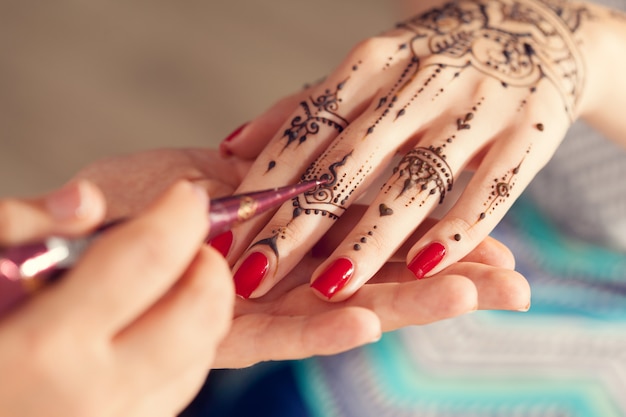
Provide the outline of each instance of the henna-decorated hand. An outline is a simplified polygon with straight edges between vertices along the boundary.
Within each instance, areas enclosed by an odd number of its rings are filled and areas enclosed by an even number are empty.
[[[364,206],[353,206],[315,248],[316,257],[307,254],[292,273],[267,297],[259,300],[236,299],[234,319],[229,334],[220,346],[214,363],[214,367],[243,367],[260,361],[302,358],[317,354],[329,354],[341,352],[376,339],[382,332],[413,324],[423,324],[455,316],[478,309],[526,310],[530,302],[530,291],[527,281],[513,270],[514,260],[510,251],[495,239],[487,238],[461,262],[456,263],[438,274],[436,280],[415,281],[402,262],[409,247],[404,247],[357,295],[342,303],[326,303],[311,293],[308,283],[311,272],[320,264],[347,232],[355,226],[365,210]],[[186,179],[205,186],[212,197],[231,192],[251,164],[235,158],[225,161],[214,150],[175,150],[153,151],[99,161],[81,171],[77,176],[99,184],[108,200],[109,217],[132,216],[136,210],[143,208],[153,195],[178,179]],[[423,233],[424,227],[415,233]]]
[[[276,186],[302,179],[325,178],[329,182],[281,207],[273,218],[258,219],[237,229],[229,256],[236,264],[235,280],[238,294],[246,298],[264,295],[296,266],[309,249],[385,170],[397,152],[404,153],[359,223],[341,241],[332,255],[312,273],[312,286],[327,299],[344,300],[371,279],[430,212],[447,198],[457,175],[469,166],[478,168],[455,205],[408,252],[406,263],[417,278],[434,275],[463,257],[488,235],[519,195],[554,152],[574,119],[584,112],[586,103],[592,100],[586,90],[585,65],[590,47],[581,42],[581,29],[603,9],[589,9],[585,4],[556,0],[460,0],[442,4],[397,26],[393,31],[361,42],[325,81],[283,101],[222,145],[223,152],[250,158],[264,146],[238,191]]]

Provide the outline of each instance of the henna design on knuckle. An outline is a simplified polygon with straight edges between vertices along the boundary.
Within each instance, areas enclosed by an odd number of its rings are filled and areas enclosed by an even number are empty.
[[[424,204],[429,197],[438,194],[440,205],[444,200],[446,193],[452,189],[453,183],[452,171],[445,160],[442,147],[437,147],[431,146],[427,148],[421,147],[413,149],[407,153],[393,170],[394,177],[383,188],[385,194],[389,193],[396,183],[402,181],[402,187],[396,198],[397,199],[411,191],[416,193],[405,204],[406,208],[414,202],[415,202],[418,196],[425,194],[419,204],[420,208]]]
[[[295,116],[291,121],[291,126],[284,131],[283,138],[287,138],[287,142],[284,146],[283,150],[290,146],[294,141],[298,145],[304,143],[311,136],[319,133],[321,123],[329,126],[341,133],[348,124],[347,120],[337,113],[341,100],[338,96],[338,92],[343,88],[347,79],[337,85],[335,90],[326,89],[324,93],[315,98],[311,97],[306,101],[299,102],[304,115]]]
[[[293,219],[301,215],[301,214],[326,216],[333,220],[337,220],[346,209],[348,200],[372,169],[368,159],[362,167],[358,169],[356,173],[351,176],[346,172],[340,173],[339,170],[344,167],[348,159],[353,155],[351,151],[338,161],[332,163],[327,169],[323,169],[317,161],[310,166],[302,177],[303,181],[318,179],[326,180],[325,184],[320,185],[313,189],[293,199]]]
[[[500,178],[495,178],[491,187],[491,191],[487,201],[483,204],[486,208],[479,214],[477,222],[484,220],[488,214],[493,213],[497,206],[510,197],[510,192],[514,187],[516,182],[516,178],[526,157],[526,154],[517,165]],[[529,155],[530,148],[525,152]]]
[[[290,146],[294,142],[298,145],[302,144],[311,136],[318,134],[321,125],[327,125],[334,129],[340,134],[346,128],[349,123],[345,118],[338,113],[342,100],[339,96],[339,92],[344,88],[350,77],[349,76],[338,84],[334,90],[327,88],[323,93],[316,97],[310,97],[305,101],[300,102],[300,106],[304,114],[295,116],[290,123],[290,127],[285,130],[283,134],[283,138],[287,138],[283,150]],[[352,66],[353,73],[358,70],[361,60]]]
[[[357,171],[350,177],[346,171],[345,166],[352,153],[345,154],[341,159],[332,163],[325,170],[321,163],[335,147],[331,148],[309,167],[302,177],[303,181],[318,179],[326,180],[325,183],[292,199],[293,210],[291,219],[286,225],[274,228],[268,237],[255,242],[250,246],[267,245],[279,259],[279,252],[278,241],[287,239],[287,232],[288,228],[294,220],[302,215],[315,215],[325,217],[331,220],[337,220],[346,210],[350,198],[373,168],[370,163],[371,155]]]

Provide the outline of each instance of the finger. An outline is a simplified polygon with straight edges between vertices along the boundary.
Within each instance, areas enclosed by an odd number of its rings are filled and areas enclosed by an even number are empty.
[[[378,74],[381,65],[380,53],[373,54],[376,45],[383,43],[394,44],[389,40],[383,38],[359,45],[328,79],[314,88],[305,100],[300,101],[272,140],[257,158],[248,175],[239,188],[238,193],[296,182],[305,170],[338,136],[358,135],[361,139],[365,131],[359,127],[353,129],[351,124],[371,102],[377,90],[376,86],[367,80]],[[236,260],[243,252],[263,225],[270,219],[271,213],[235,228],[235,237],[229,257],[231,261]],[[330,145],[332,151],[324,153],[321,158],[324,162],[329,155],[333,157],[340,153],[341,159],[328,164],[342,165],[340,160],[350,151]],[[368,57],[368,51],[373,57]],[[292,209],[286,210],[291,214]]]
[[[159,299],[180,277],[194,257],[208,230],[207,199],[205,192],[186,182],[179,182],[170,189],[140,216],[107,232],[93,243],[84,256],[65,278],[44,292],[39,298],[47,300],[49,311],[56,312],[67,320],[73,320],[76,326],[97,331],[100,336],[116,332],[134,320]],[[72,302],[81,314],[70,317],[63,316],[66,302]]]
[[[438,114],[444,107],[439,104],[430,106],[416,121],[405,118],[384,118],[378,114],[388,114],[390,107],[385,107],[385,100],[409,104],[413,92],[398,89],[378,103],[372,103],[369,109],[336,138],[327,137],[327,142],[333,141],[329,146],[322,140],[326,149],[307,170],[302,179],[320,179],[328,181],[316,189],[294,198],[293,202],[282,206],[261,233],[252,239],[252,246],[236,266],[235,278],[238,294],[244,297],[257,297],[264,294],[293,268],[299,260],[346,209],[358,198],[359,194],[371,184],[393,156],[402,142],[414,134],[415,126]],[[245,238],[255,231],[256,224],[246,224],[237,234],[239,248],[249,240]],[[422,74],[416,74],[415,82],[425,84],[436,77],[430,70]],[[384,119],[386,128],[393,122],[394,135],[389,135],[378,122]],[[352,108],[356,110],[361,102],[356,101]],[[455,78],[450,71],[449,79]],[[360,96],[352,100],[363,100]]]
[[[152,390],[157,386],[180,376],[193,366],[208,371],[211,366],[218,345],[230,326],[233,313],[234,293],[230,269],[224,259],[213,249],[205,247],[198,254],[184,275],[167,294],[141,316],[116,335],[114,342],[117,361],[126,370],[124,374],[127,382]],[[129,382],[130,374],[135,380]]]
[[[317,258],[328,258],[339,245],[347,234],[354,228],[367,210],[367,206],[355,204],[346,212],[312,249],[312,255]],[[466,256],[459,261],[468,262],[480,263],[509,269],[513,269],[515,265],[515,259],[512,252],[507,246],[495,239],[488,236],[482,241]],[[431,228],[439,221],[433,218],[427,218],[419,225],[417,229],[398,250],[389,258],[388,262],[404,262],[409,251],[415,242],[419,239]],[[299,272],[300,264],[297,272]]]
[[[261,115],[237,129],[226,138],[220,145],[220,151],[223,156],[234,156],[245,159],[255,159],[262,151],[276,134],[281,126],[301,101],[305,100],[312,92],[312,88],[307,88],[281,99]]]
[[[9,246],[36,240],[53,235],[74,236],[85,233],[102,221],[105,211],[104,199],[100,191],[93,185],[86,181],[75,181],[54,192],[40,198],[24,199],[5,199],[0,201],[0,246]]]
[[[564,136],[569,123],[566,114],[551,112],[547,96],[541,104],[534,104],[530,121],[525,125],[519,125],[502,133],[495,141],[478,170],[452,209],[428,233],[415,243],[407,256],[407,263],[419,278],[432,275],[464,256],[491,232],[539,170],[544,166]],[[551,115],[549,124],[543,122],[546,115]]]
[[[360,308],[343,308],[312,315],[303,310],[303,315],[280,315],[261,313],[244,315],[236,318],[229,334],[219,347],[214,367],[237,368],[247,367],[262,361],[300,359],[316,355],[330,355],[342,352],[358,346],[378,340],[381,336],[379,319],[371,311]]]
[[[308,289],[304,286],[299,287],[288,294],[274,314],[315,314],[335,308],[358,307],[369,309],[377,314],[383,325],[383,332],[410,325],[422,325],[467,313],[479,309],[489,309],[526,311],[530,304],[530,286],[523,276],[512,270],[480,264],[464,262],[457,263],[438,274],[436,279],[416,281],[402,263],[389,263],[376,274],[376,284],[370,283],[364,286],[351,297],[341,302],[329,303],[318,298],[306,296]]]
[[[312,276],[313,288],[325,299],[342,300],[349,296],[372,277],[375,273],[400,247],[409,236],[437,205],[443,203],[454,182],[454,177],[480,148],[499,131],[501,125],[493,123],[487,116],[502,110],[506,112],[514,104],[502,105],[497,98],[500,87],[493,82],[487,82],[474,94],[474,98],[461,105],[457,104],[454,110],[447,110],[429,123],[429,130],[421,135],[418,146],[406,153],[359,223],[345,238],[328,260]]]
[[[473,282],[476,288],[477,300],[477,308],[485,310],[502,310],[525,311],[530,303],[531,292],[528,281],[520,274],[512,269],[472,262],[457,262],[436,275],[439,278],[445,276],[453,275],[465,277]],[[406,267],[403,263],[387,263],[370,282],[375,283],[395,283],[399,282],[407,283],[437,281],[439,279],[415,281],[413,274]],[[368,283],[367,287],[363,287],[359,292],[372,284]],[[421,287],[415,285],[415,290]],[[441,288],[445,287],[444,283]]]

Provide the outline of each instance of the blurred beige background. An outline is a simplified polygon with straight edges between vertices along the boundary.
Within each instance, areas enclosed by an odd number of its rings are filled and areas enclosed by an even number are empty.
[[[224,1],[99,1],[61,0],[50,2],[1,1],[0,9],[0,195],[29,195],[58,187],[83,165],[100,157],[158,147],[215,146],[237,126],[256,115],[280,97],[328,73],[359,40],[388,28],[396,21],[391,1],[379,0],[285,0],[228,2]]]

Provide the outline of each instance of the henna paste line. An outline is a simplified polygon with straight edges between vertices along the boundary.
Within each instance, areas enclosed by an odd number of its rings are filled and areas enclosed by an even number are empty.
[[[420,208],[431,195],[439,194],[439,204],[443,202],[447,191],[451,191],[453,184],[453,179],[451,170],[442,154],[442,148],[430,146],[429,148],[418,147],[408,152],[394,169],[393,174],[397,177],[389,183],[384,193],[388,193],[397,181],[402,181],[402,188],[396,197],[399,198],[409,191],[414,191],[416,192],[406,204],[407,207],[415,201],[417,196],[426,193],[426,195],[420,203]]]
[[[496,207],[510,197],[510,192],[513,188],[515,184],[517,176],[526,156],[524,156],[517,166],[512,169],[500,178],[495,178],[491,187],[492,190],[489,195],[487,202],[484,203],[485,209],[484,211],[480,213],[477,222],[485,219],[487,215],[492,213]],[[526,154],[530,153],[530,149],[527,149]]]
[[[410,53],[405,68],[395,83],[380,100],[376,109],[385,108],[377,121],[367,129],[367,134],[371,134],[375,128],[390,112],[397,100],[399,92],[408,86],[423,68],[436,65],[441,69],[447,67],[458,68],[453,77],[457,78],[464,69],[471,67],[499,81],[503,87],[527,87],[531,93],[535,92],[539,83],[545,78],[556,87],[563,99],[565,111],[572,118],[584,80],[582,58],[573,39],[573,35],[580,27],[582,20],[590,15],[588,9],[560,0],[539,0],[535,1],[509,0],[484,1],[476,0],[462,0],[448,3],[402,23],[396,26],[412,33],[411,38],[399,46],[397,52],[409,49]],[[407,103],[397,112],[394,120],[406,114]],[[419,55],[433,57],[423,66]],[[391,56],[385,64],[383,69],[391,68]],[[420,88],[411,101],[426,88],[427,84]],[[439,96],[440,90],[433,99]]]

